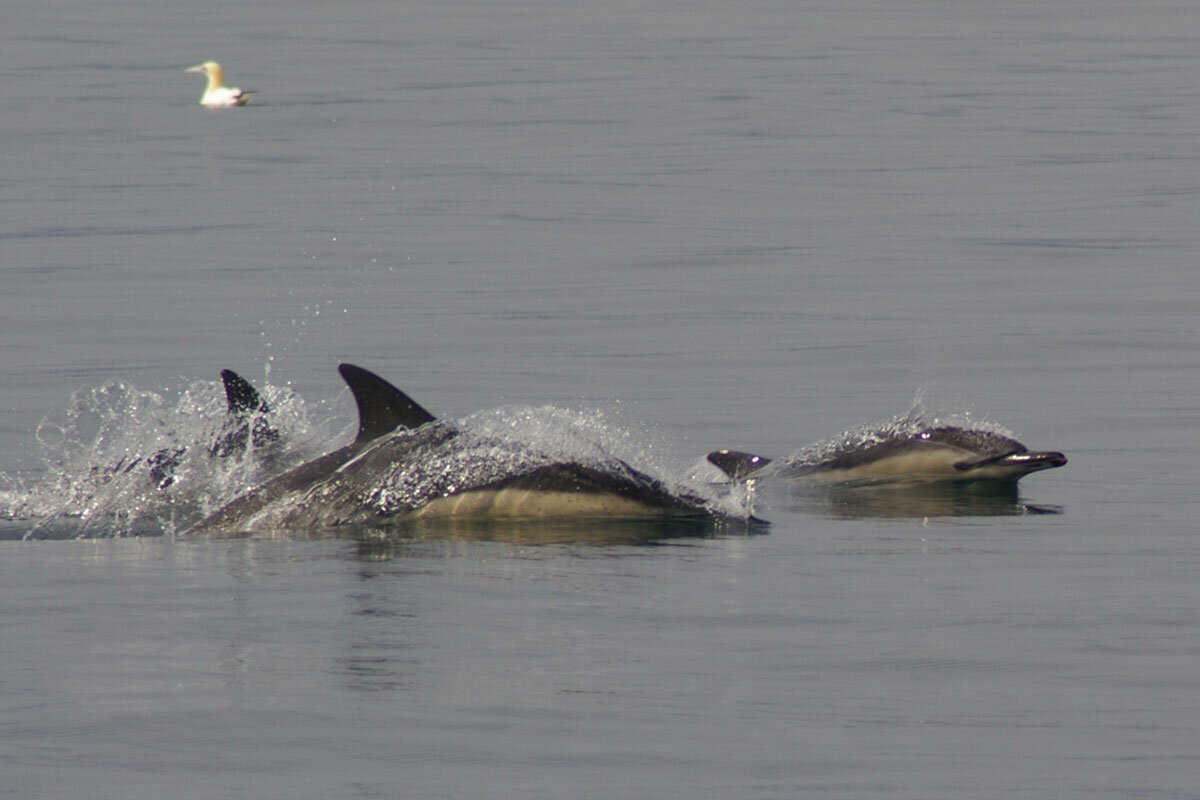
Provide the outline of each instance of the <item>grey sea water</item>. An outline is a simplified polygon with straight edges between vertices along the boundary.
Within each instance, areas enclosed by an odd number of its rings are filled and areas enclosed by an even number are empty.
[[[914,405],[1005,425],[1030,447],[1066,451],[1067,467],[1029,477],[1002,511],[914,503],[815,504],[765,492],[754,509],[773,523],[766,532],[599,544],[525,532],[388,542],[118,537],[102,526],[83,540],[31,541],[6,526],[0,554],[0,794],[15,797],[922,797],[1200,797],[1200,552],[1196,540],[1200,295],[1194,262],[1200,243],[1200,8],[1188,3],[661,3],[222,3],[166,5],[30,2],[0,11],[0,219],[0,490],[9,501],[53,472],[54,428],[73,400],[112,381],[161,398],[164,409],[224,367],[302,399],[315,423],[302,445],[316,451],[352,436],[354,411],[333,367],[348,360],[378,371],[441,416],[521,404],[603,410],[607,434],[681,474],[716,446],[780,455]],[[231,83],[259,93],[246,109],[210,112],[196,105],[203,83],[184,66],[217,58]]]

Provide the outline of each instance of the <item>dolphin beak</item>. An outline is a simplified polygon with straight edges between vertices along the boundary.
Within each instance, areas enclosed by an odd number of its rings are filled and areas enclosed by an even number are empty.
[[[1012,453],[992,460],[979,463],[956,465],[956,468],[967,470],[977,469],[988,466],[1012,467],[1021,470],[1017,475],[1022,475],[1037,471],[1064,466],[1067,462],[1066,456],[1062,452],[1044,451],[1042,452],[1026,452]]]
[[[1063,453],[1052,451],[1044,452],[1030,452],[1009,456],[1007,460],[1010,463],[1030,464],[1031,470],[1062,467],[1069,461]]]
[[[1025,473],[1051,468],[1061,467],[1067,463],[1067,459],[1063,453],[1051,451],[1037,452],[1021,451],[998,456],[976,460],[967,460],[956,463],[953,468],[962,471],[969,471],[991,466],[999,466],[1022,467]]]

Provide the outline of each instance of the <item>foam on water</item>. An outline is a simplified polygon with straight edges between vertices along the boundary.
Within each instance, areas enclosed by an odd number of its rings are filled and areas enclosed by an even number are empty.
[[[64,408],[46,415],[36,431],[45,472],[28,482],[16,476],[0,475],[8,489],[0,497],[0,518],[17,526],[21,536],[43,538],[170,534],[183,530],[262,482],[337,446],[336,421],[327,406],[317,413],[290,389],[266,385],[260,391],[271,412],[248,417],[229,414],[220,381],[195,381],[175,394],[140,389],[129,382],[114,380],[75,391]],[[369,447],[356,459],[399,452],[400,456],[384,463],[373,484],[355,495],[355,501],[383,516],[453,493],[465,486],[480,486],[550,464],[567,462],[590,467],[636,485],[656,485],[676,497],[695,498],[720,517],[746,517],[752,514],[744,488],[704,486],[676,473],[650,438],[611,421],[604,411],[521,406],[480,411],[459,420],[437,422],[414,431],[400,431]],[[276,511],[285,514],[299,511],[310,498],[302,491]],[[243,447],[220,448],[241,426]],[[269,438],[246,434],[269,429]]]
[[[260,390],[270,414],[230,415],[221,381],[195,381],[174,394],[145,390],[125,381],[110,380],[97,387],[82,387],[73,393],[64,408],[47,413],[35,432],[45,470],[33,480],[4,475],[10,488],[0,500],[0,518],[29,523],[25,536],[104,536],[171,532],[194,521],[205,512],[293,463],[304,451],[296,444],[314,436],[301,397],[283,387],[265,386]]]

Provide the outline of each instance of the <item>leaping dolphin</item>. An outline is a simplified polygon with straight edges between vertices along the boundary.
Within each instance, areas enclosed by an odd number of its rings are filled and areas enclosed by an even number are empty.
[[[451,423],[440,421],[387,381],[360,367],[344,363],[337,368],[355,397],[361,423],[354,442],[289,471],[232,501],[184,533],[225,534],[267,529],[286,530],[327,529],[351,525],[388,525],[428,519],[478,520],[517,519],[607,520],[672,519],[716,520],[721,517],[704,498],[683,490],[674,490],[614,457],[595,463],[549,456],[523,444],[472,435]]]
[[[803,479],[822,483],[947,482],[992,481],[1014,483],[1029,473],[1064,466],[1068,459],[1059,451],[1030,451],[1019,441],[990,431],[944,426],[923,429],[915,433],[886,435],[881,439],[839,446],[816,458],[781,462],[744,452],[725,450],[710,452],[706,458],[735,482],[759,478]]]

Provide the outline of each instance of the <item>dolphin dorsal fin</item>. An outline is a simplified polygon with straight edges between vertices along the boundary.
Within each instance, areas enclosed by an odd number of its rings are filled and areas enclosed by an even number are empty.
[[[752,473],[764,467],[772,461],[768,458],[744,452],[727,450],[711,451],[707,456],[707,460],[720,469],[733,481],[742,481]]]
[[[379,376],[358,366],[344,363],[338,366],[339,372],[348,385],[356,400],[360,423],[355,443],[363,443],[377,438],[399,428],[416,428],[435,420],[434,416],[417,404],[403,392]]]
[[[260,397],[258,393],[250,383],[232,370],[223,369],[221,375],[226,394],[229,414],[239,414],[252,411],[269,412],[269,407]]]

